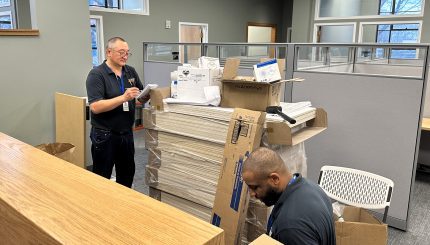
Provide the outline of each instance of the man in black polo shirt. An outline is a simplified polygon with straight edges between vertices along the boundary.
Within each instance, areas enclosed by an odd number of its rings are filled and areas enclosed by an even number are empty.
[[[306,180],[299,174],[292,175],[289,171],[281,158],[277,153],[270,149],[261,147],[255,150],[245,161],[243,167],[243,178],[250,190],[250,195],[262,201],[267,206],[275,205],[268,221],[267,233],[273,238],[285,244],[292,245],[314,245],[318,244],[323,245],[334,245],[336,242],[333,219],[332,218],[332,205],[330,199],[318,185]]]
[[[92,127],[90,135],[92,143],[91,150],[93,162],[93,172],[106,178],[110,178],[112,173],[113,167],[115,164],[116,176],[116,182],[131,188],[135,171],[134,153],[135,153],[132,128],[135,118],[135,98],[143,87],[138,75],[133,67],[126,65],[127,60],[131,56],[128,45],[125,40],[119,37],[115,37],[108,40],[106,47],[106,60],[100,65],[92,69],[89,73],[86,82],[87,93],[91,111],[91,121]],[[147,98],[143,98],[141,102],[146,102]]]

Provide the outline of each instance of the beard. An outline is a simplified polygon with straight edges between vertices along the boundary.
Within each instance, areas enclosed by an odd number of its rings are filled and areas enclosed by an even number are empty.
[[[270,187],[266,193],[266,194],[261,200],[265,205],[269,207],[275,204],[277,204],[276,203],[282,194],[282,191],[279,192],[274,189],[275,188]]]

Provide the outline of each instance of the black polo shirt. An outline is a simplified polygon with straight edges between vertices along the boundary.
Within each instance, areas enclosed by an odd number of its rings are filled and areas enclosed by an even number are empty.
[[[109,99],[119,96],[123,94],[121,87],[121,77],[118,77],[107,65],[105,60],[102,64],[92,69],[89,73],[86,82],[88,100],[89,104],[93,103],[100,100]],[[93,127],[109,130],[116,132],[126,132],[131,131],[135,118],[135,99],[128,101],[129,107],[129,111],[124,111],[122,104],[110,111],[97,114],[91,113],[91,123]],[[126,65],[122,68],[123,84],[124,90],[134,86],[143,89],[143,86],[139,78],[137,73],[133,67]]]
[[[332,217],[333,213],[330,199],[318,185],[303,178],[298,174],[294,182],[288,185],[275,205],[272,212],[273,220],[273,224],[271,232],[271,236],[275,239],[285,244],[292,245],[335,245],[336,241],[334,225]]]

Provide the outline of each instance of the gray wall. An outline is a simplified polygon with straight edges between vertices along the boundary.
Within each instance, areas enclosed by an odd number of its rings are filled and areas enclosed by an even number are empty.
[[[293,8],[292,23],[292,42],[311,42],[312,38],[313,24],[315,4],[314,6],[314,0],[294,0]]]
[[[19,139],[30,144],[37,144],[45,142],[52,142],[55,138],[54,93],[58,91],[79,96],[85,96],[85,86],[84,81],[91,66],[89,20],[89,13],[86,0],[76,0],[72,1],[64,0],[32,0],[35,7],[36,24],[40,32],[40,36],[34,37],[23,37],[1,36],[0,41],[0,51],[1,55],[0,64],[1,69],[0,76],[1,85],[0,94],[0,131]]]
[[[283,28],[282,29],[281,37],[279,41],[280,42],[285,43],[283,42],[287,42],[287,29],[292,26],[293,6],[294,0],[285,0],[283,3],[283,8],[282,23],[281,23]]]
[[[143,73],[143,59],[142,42],[146,41],[167,42],[179,42],[179,37],[178,22],[208,23],[208,34],[209,42],[246,42],[246,36],[247,22],[270,23],[277,25],[278,41],[282,37],[283,29],[283,1],[279,0],[220,0],[216,1],[210,0],[184,0],[180,1],[166,0],[149,1],[150,16],[148,16],[91,11],[91,15],[99,15],[103,16],[104,39],[106,44],[107,39],[113,36],[121,36],[126,39],[134,55],[129,59],[128,64],[134,66],[141,77]],[[164,24],[166,19],[171,20],[172,29],[165,29]]]

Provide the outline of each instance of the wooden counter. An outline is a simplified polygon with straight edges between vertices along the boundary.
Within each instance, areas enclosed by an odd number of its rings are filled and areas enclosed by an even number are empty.
[[[170,206],[108,180],[46,153],[0,132],[0,241],[9,244],[26,244],[30,243],[45,244],[179,244],[224,244],[224,233],[221,229]]]
[[[430,118],[422,118],[422,130],[430,131]]]

